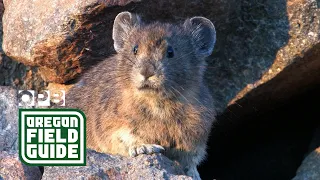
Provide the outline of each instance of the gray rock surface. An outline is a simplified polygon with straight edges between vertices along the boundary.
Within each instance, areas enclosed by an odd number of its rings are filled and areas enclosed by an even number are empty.
[[[320,178],[320,147],[316,149],[307,156],[302,163],[302,164],[299,168],[296,175],[293,179],[294,180],[319,180]]]
[[[306,157],[303,161],[302,164],[297,171],[296,176],[292,179],[295,180],[319,180],[320,178],[320,127],[315,131],[313,140],[311,141],[310,148],[311,151]]]
[[[87,166],[77,166],[73,167],[69,166],[55,167],[45,167],[43,177],[44,180],[59,179],[115,179],[138,179],[145,180],[143,179],[154,180],[168,179],[177,180],[191,180],[192,178],[182,175],[184,174],[181,168],[175,163],[171,161],[167,158],[161,154],[147,155],[141,155],[135,158],[127,158],[118,156],[114,156],[100,153],[87,149]]]
[[[314,86],[320,83],[320,16],[319,1],[315,0],[276,0],[264,1],[260,0],[256,1],[244,0],[246,9],[241,11],[240,14],[249,15],[242,18],[245,25],[255,27],[251,30],[244,28],[247,33],[242,41],[237,41],[232,37],[233,43],[239,45],[234,47],[235,53],[230,52],[228,56],[234,56],[235,62],[231,64],[225,61],[220,61],[228,70],[223,73],[219,72],[214,73],[221,78],[228,76],[231,80],[221,79],[221,83],[229,85],[219,85],[227,89],[217,88],[221,93],[214,92],[218,97],[226,99],[219,102],[221,103],[228,102],[228,110],[230,115],[234,114],[239,117],[243,117],[251,113],[264,112],[276,107],[280,104],[287,101],[294,96],[305,92]],[[231,97],[224,97],[223,94],[227,94]],[[236,36],[243,34],[239,33],[234,35]]]
[[[4,11],[4,7],[3,2],[4,1],[0,0],[0,86],[13,86],[18,87],[21,89],[36,89],[34,90],[42,89],[46,84],[40,76],[36,67],[32,67],[26,66],[23,63],[13,60],[6,55],[3,51],[2,47],[3,37],[3,33],[2,29],[3,29],[2,19]]]
[[[2,39],[3,35],[2,28],[2,19],[4,11],[4,6],[2,0],[0,0],[0,86],[9,85],[15,85],[19,84],[23,76],[25,75],[26,71],[26,67],[21,63],[14,61],[5,55],[2,49]]]
[[[17,92],[15,89],[8,87],[0,86],[0,151],[17,150],[18,148],[18,107],[17,96]]]
[[[4,151],[0,151],[0,179],[9,180],[18,180],[16,179],[23,180],[40,180],[42,175],[38,167],[35,167],[27,166],[20,162],[18,155],[15,151],[10,151],[8,152]]]

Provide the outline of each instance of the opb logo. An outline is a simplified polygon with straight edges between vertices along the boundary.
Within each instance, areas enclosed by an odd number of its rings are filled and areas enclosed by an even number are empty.
[[[19,109],[19,149],[20,159],[26,164],[31,165],[44,166],[51,165],[49,166],[72,165],[77,166],[86,164],[86,129],[85,116],[82,111],[75,109]]]
[[[45,90],[40,93],[37,93],[33,90],[19,90],[18,98],[19,104],[19,106],[28,107],[32,106],[36,106],[36,105],[41,107],[42,106],[46,107],[51,105],[51,102],[59,106],[65,106],[65,91],[63,90],[59,90],[53,91]]]

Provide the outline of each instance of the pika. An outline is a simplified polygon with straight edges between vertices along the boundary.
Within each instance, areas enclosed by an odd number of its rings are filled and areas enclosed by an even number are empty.
[[[67,106],[81,109],[87,115],[87,147],[100,152],[130,156],[135,156],[142,154],[162,153],[171,159],[180,163],[187,174],[195,179],[201,179],[196,168],[206,155],[206,146],[212,123],[215,119],[215,113],[212,98],[205,83],[203,78],[206,65],[205,58],[212,53],[216,39],[216,33],[213,23],[204,17],[194,17],[188,19],[183,23],[177,25],[157,22],[145,24],[138,15],[128,12],[122,12],[117,15],[114,21],[113,32],[114,47],[117,53],[101,62],[83,75],[78,83],[72,87],[66,97]]]

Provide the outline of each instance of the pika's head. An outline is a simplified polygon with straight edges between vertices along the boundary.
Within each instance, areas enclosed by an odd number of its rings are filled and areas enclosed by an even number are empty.
[[[216,38],[216,32],[214,26],[211,21],[203,17],[194,17],[186,20],[183,24],[176,25],[154,22],[156,23],[146,24],[142,22],[139,16],[128,12],[122,12],[116,16],[113,28],[113,33],[114,47],[118,54],[119,58],[118,67],[119,77],[123,77],[123,84],[137,92],[142,94],[149,93],[160,95],[164,97],[171,97],[178,96],[189,90],[193,87],[199,87],[202,82],[204,69],[206,65],[205,58],[211,54],[213,50]]]

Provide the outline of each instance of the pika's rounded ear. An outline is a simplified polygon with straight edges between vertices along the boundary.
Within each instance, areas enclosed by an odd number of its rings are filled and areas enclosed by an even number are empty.
[[[140,23],[140,18],[138,15],[125,11],[127,12],[122,12],[118,14],[115,18],[113,26],[113,30],[112,37],[114,41],[114,47],[117,52],[123,47],[125,38],[128,38],[128,32],[135,26],[139,25]]]
[[[197,16],[192,18],[185,21],[184,26],[187,30],[191,31],[192,42],[197,54],[201,56],[207,57],[207,56],[211,55],[212,52],[216,41],[216,33],[215,28],[212,22],[208,19],[203,17]]]

